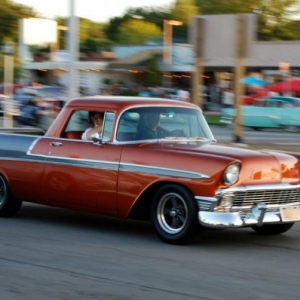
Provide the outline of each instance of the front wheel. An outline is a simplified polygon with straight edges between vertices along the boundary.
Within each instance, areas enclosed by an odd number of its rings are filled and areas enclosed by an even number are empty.
[[[22,202],[17,200],[13,198],[9,190],[9,187],[7,182],[4,177],[0,175],[0,217],[11,217],[15,215],[19,210],[22,204]]]
[[[276,235],[281,234],[289,230],[294,224],[295,223],[286,223],[282,224],[267,224],[260,227],[254,226],[251,227],[255,232],[261,235]]]
[[[151,207],[151,220],[158,237],[163,241],[170,244],[186,244],[192,241],[195,237],[197,232],[200,235],[202,230],[198,221],[198,214],[199,208],[191,193],[186,189],[180,186],[172,184],[170,184],[161,188],[154,197],[154,200]]]

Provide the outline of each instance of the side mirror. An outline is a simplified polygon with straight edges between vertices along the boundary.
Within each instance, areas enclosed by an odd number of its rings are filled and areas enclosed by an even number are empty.
[[[101,141],[100,134],[97,132],[93,132],[91,136],[91,140],[95,143],[101,143]]]

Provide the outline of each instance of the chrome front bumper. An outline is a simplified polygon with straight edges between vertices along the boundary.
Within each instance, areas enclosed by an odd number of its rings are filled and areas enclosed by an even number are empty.
[[[230,228],[235,228],[253,226],[262,226],[263,224],[293,222],[300,221],[299,206],[300,208],[300,185],[295,185],[281,184],[279,185],[255,186],[234,187],[217,191],[216,197],[211,197],[195,196],[199,206],[198,219],[203,227],[219,229]],[[219,204],[226,197],[231,199],[232,204],[227,207],[223,207]],[[297,213],[289,220],[284,213],[282,214],[282,210],[289,210],[293,215],[292,209]]]
[[[256,226],[260,226],[265,223],[278,223],[282,222],[280,215],[280,212],[266,212],[267,206],[263,203],[261,203],[256,206],[252,208],[250,212],[243,216],[237,212],[215,212],[199,211],[198,216],[199,221],[202,226],[212,228],[219,229],[240,227],[244,227],[256,225]]]

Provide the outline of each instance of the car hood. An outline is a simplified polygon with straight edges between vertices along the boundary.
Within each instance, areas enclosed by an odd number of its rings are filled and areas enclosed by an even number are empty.
[[[265,150],[253,150],[245,148],[233,147],[224,145],[208,144],[186,145],[173,143],[175,144],[152,145],[150,144],[143,147],[149,150],[153,147],[161,150],[157,152],[163,167],[169,167],[170,160],[174,167],[174,160],[180,168],[191,171],[201,172],[208,175],[211,178],[220,176],[228,165],[235,162],[241,163],[241,169],[239,183],[243,183],[243,185],[252,184],[265,184],[286,183],[295,184],[299,183],[300,166],[298,158],[291,154],[284,153]],[[151,161],[155,163],[156,151],[148,153],[152,157]]]
[[[222,145],[205,145],[199,149],[202,152],[234,159],[240,161],[242,165],[240,180],[242,180],[244,184],[251,184],[259,181],[260,184],[273,182],[280,183],[299,183],[300,170],[300,166],[298,158],[290,154],[268,150],[254,150],[235,147],[231,147]]]

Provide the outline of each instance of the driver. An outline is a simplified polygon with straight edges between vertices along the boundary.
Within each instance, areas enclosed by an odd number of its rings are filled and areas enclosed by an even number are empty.
[[[160,126],[159,127],[160,121],[160,114],[158,113],[147,113],[145,116],[145,126],[143,126],[137,134],[137,139],[139,140],[150,139],[154,139],[163,138],[170,134],[170,132]]]

